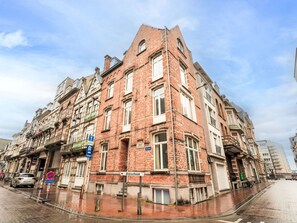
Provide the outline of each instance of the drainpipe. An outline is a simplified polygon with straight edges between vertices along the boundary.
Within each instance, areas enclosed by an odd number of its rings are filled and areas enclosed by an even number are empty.
[[[171,84],[170,80],[169,63],[168,49],[167,32],[167,28],[165,25],[165,36],[166,54],[166,63],[167,69],[168,87],[169,85],[168,89],[170,98],[169,102],[170,112],[171,129],[172,133],[171,135],[172,139],[173,155],[174,163],[174,177],[175,195],[175,205],[177,205],[178,194],[177,177],[176,158],[176,151],[175,144],[174,131],[173,114],[172,101]]]

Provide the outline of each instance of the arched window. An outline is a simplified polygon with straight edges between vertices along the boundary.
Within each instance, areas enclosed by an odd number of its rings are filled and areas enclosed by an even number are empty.
[[[90,135],[94,135],[94,125],[92,124],[90,125],[89,125],[86,127],[85,127],[83,135],[84,139],[84,140],[88,140],[89,136]]]
[[[139,53],[145,50],[146,48],[146,44],[145,40],[142,40],[139,44],[138,49],[138,53]]]
[[[78,137],[78,130],[74,130],[70,135],[69,143],[72,143],[77,141]]]
[[[179,50],[183,53],[184,53],[184,47],[180,39],[178,37],[177,42],[177,46]]]
[[[189,136],[186,136],[185,139],[185,144],[187,155],[188,166],[188,170],[193,171],[200,171],[199,158],[199,152],[198,154],[199,146],[198,141],[193,138]]]
[[[160,132],[162,133],[158,133],[153,136],[154,146],[154,162],[155,170],[161,170],[168,169],[168,158],[167,143],[167,139],[166,132]]]

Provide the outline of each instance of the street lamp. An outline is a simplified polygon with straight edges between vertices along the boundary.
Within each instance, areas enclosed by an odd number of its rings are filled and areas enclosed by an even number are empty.
[[[207,85],[207,83],[204,83],[204,84],[196,88],[196,90],[197,90]]]

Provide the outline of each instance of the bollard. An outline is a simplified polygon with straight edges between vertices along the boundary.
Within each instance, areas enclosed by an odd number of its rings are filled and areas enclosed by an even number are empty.
[[[84,191],[84,185],[82,185],[81,188],[80,193],[80,197],[78,198],[83,199]]]
[[[96,199],[95,202],[95,212],[99,212],[100,210],[100,201],[101,189],[100,189],[98,190],[97,191],[97,195],[95,199]]]
[[[100,210],[100,200],[97,194],[96,199],[95,208],[95,212],[99,212]]]
[[[138,193],[137,196],[137,215],[142,215],[141,199],[141,193]]]

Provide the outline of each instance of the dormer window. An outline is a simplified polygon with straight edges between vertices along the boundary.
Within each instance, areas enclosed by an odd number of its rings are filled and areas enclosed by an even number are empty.
[[[178,37],[177,42],[177,46],[179,50],[183,53],[184,53],[184,47],[180,39]]]
[[[138,53],[139,53],[145,50],[146,48],[146,44],[145,40],[142,40],[139,44],[138,49]]]

